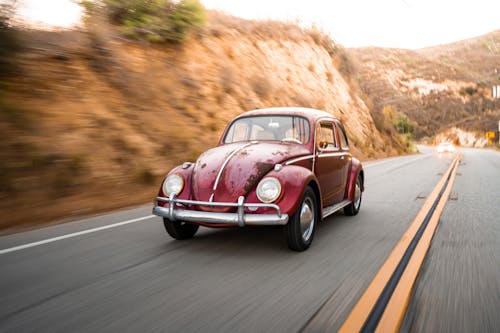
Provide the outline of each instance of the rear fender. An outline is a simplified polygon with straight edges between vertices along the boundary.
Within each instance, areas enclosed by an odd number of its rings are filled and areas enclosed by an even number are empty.
[[[361,178],[361,191],[364,191],[364,173],[361,162],[355,158],[352,158],[351,168],[350,168],[349,172],[349,176],[348,185],[346,189],[347,193],[346,192],[346,196],[349,200],[354,201],[355,191],[356,180],[359,174]]]

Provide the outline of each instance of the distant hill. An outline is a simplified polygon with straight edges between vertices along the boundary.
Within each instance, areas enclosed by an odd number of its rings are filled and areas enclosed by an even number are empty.
[[[500,100],[492,98],[492,85],[500,84],[500,30],[469,40],[412,51],[408,50],[379,48],[359,48],[347,50],[356,64],[361,89],[374,101],[373,116],[380,119],[384,107],[391,107],[408,115],[415,122],[417,138],[433,136],[442,131],[455,126],[464,130],[475,132],[479,137],[486,131],[496,129],[500,115]]]
[[[421,55],[436,62],[450,65],[464,73],[472,80],[483,86],[489,86],[495,84],[500,84],[500,29],[482,36],[454,43],[425,48],[416,51]]]

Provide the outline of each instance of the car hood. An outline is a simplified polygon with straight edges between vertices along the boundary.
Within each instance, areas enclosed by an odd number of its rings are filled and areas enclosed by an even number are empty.
[[[259,181],[278,163],[283,163],[290,159],[310,154],[309,150],[304,146],[292,143],[260,142],[244,142],[224,145],[208,150],[199,157],[194,167],[192,175],[192,192],[194,200],[221,202],[237,202],[238,197],[246,194],[255,188]]]

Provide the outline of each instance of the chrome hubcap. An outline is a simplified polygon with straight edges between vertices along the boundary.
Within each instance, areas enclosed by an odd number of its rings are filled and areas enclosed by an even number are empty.
[[[311,237],[314,225],[315,216],[313,202],[311,198],[307,197],[304,201],[301,208],[300,215],[300,224],[302,236],[303,241],[308,241]]]
[[[358,178],[356,183],[355,192],[354,205],[356,210],[360,208],[359,207],[361,202],[361,188],[360,179]]]

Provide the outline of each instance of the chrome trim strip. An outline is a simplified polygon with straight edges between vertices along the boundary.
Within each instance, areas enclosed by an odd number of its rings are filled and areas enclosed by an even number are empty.
[[[214,183],[213,190],[214,191],[216,190],[221,177],[223,172],[229,161],[235,154],[249,146],[253,144],[255,142],[250,142],[244,145],[239,148],[235,149],[226,159],[223,163]]]
[[[211,224],[234,224],[239,226],[252,225],[283,225],[287,223],[289,218],[288,214],[282,214],[279,206],[275,204],[253,203],[244,203],[244,196],[240,196],[237,203],[211,202],[178,199],[173,196],[169,198],[163,197],[156,197],[156,202],[160,201],[170,203],[167,208],[156,205],[153,208],[153,214],[167,218],[172,221],[179,220],[189,222],[197,222]],[[218,207],[238,207],[237,213],[232,213],[210,212],[180,209],[176,209],[177,204],[182,204],[187,206],[191,205],[195,205]],[[277,214],[245,214],[244,209],[255,207],[271,208],[276,210]]]
[[[293,164],[300,161],[309,159],[314,158],[314,155],[306,155],[308,156],[304,156],[292,159],[286,162],[285,165],[288,165]]]
[[[322,218],[324,219],[325,218],[341,209],[350,204],[351,204],[351,201],[349,199],[345,199],[345,200],[331,206],[323,208]]]
[[[350,154],[346,152],[336,152],[334,153],[321,153],[317,156],[320,157],[327,157],[342,156],[346,156]]]

